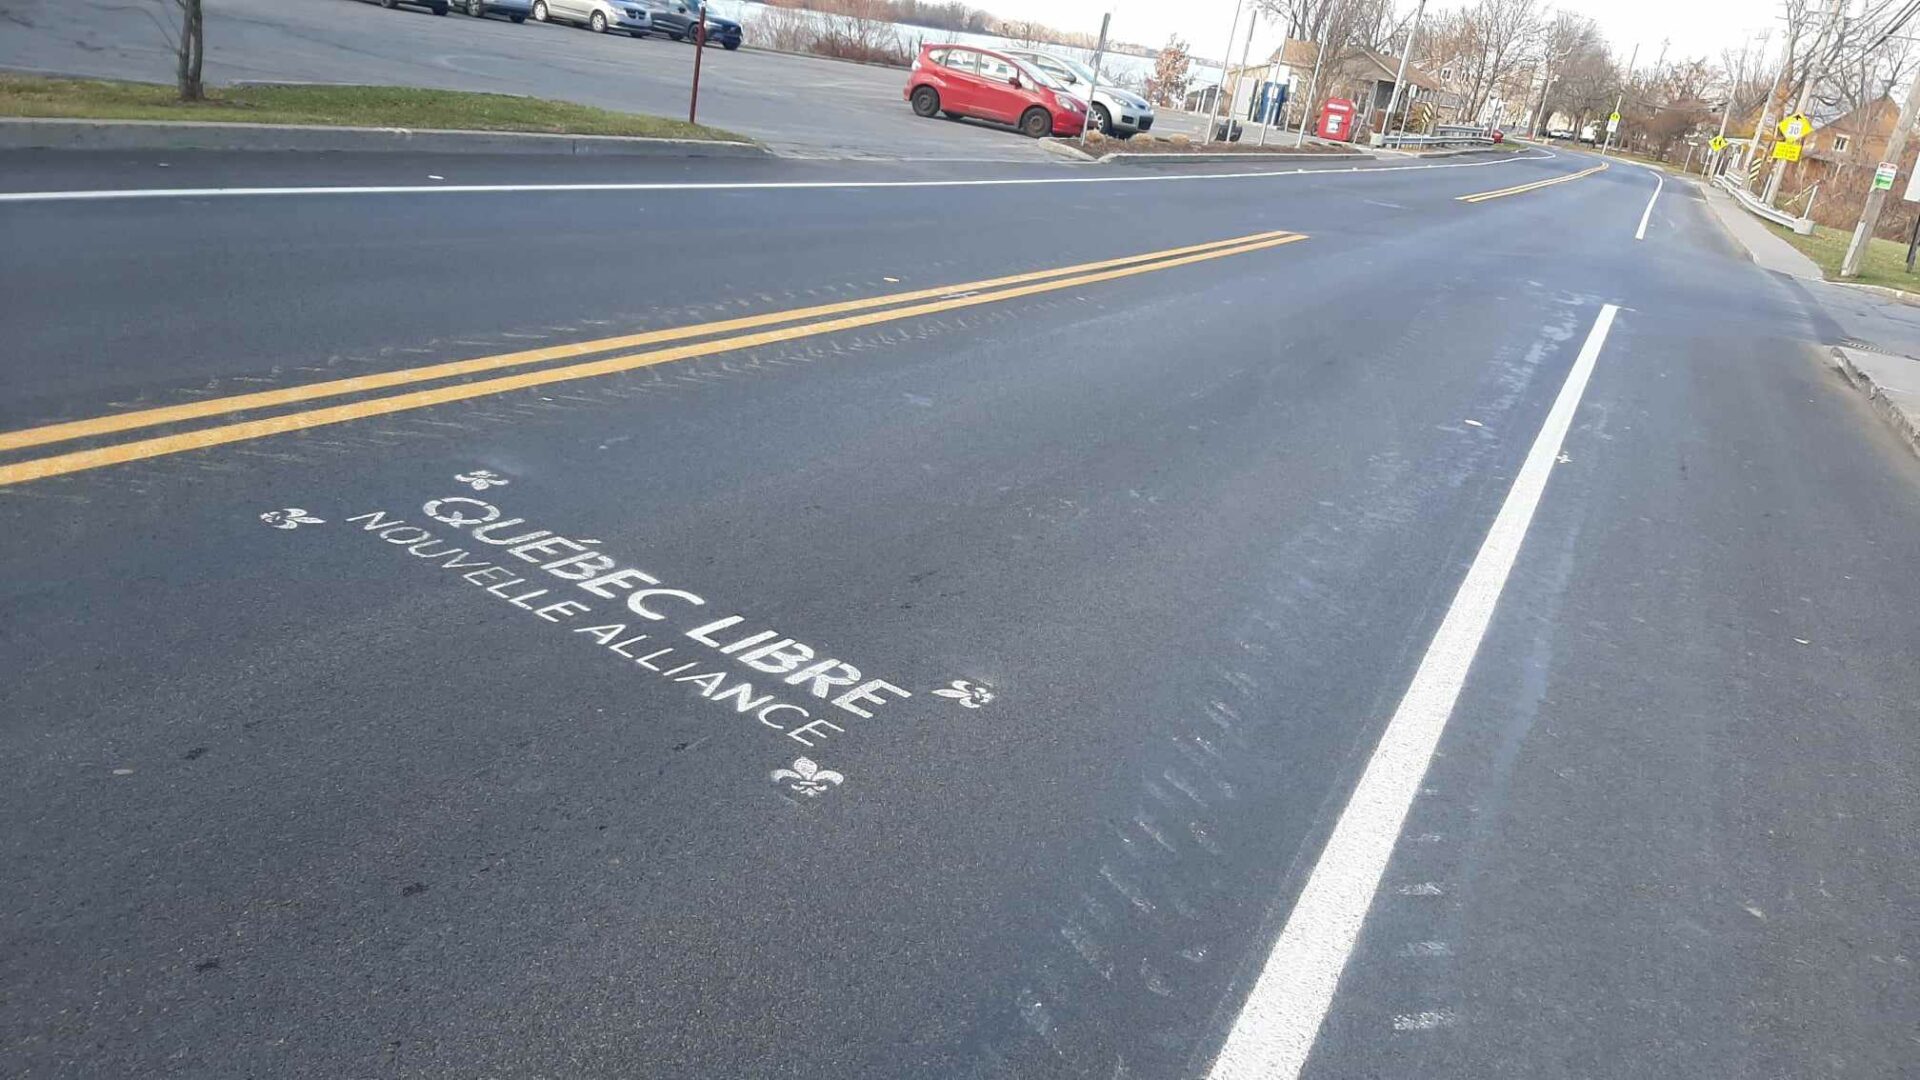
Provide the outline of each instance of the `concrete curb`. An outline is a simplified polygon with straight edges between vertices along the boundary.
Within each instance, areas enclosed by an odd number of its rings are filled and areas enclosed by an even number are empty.
[[[118,121],[0,118],[0,150],[34,149],[167,151],[188,150],[324,152],[400,152],[458,154],[671,157],[764,157],[771,152],[756,144],[746,142],[452,130],[150,121]]]
[[[1039,140],[1040,149],[1074,162],[1085,163],[1097,163],[1103,160],[1082,150],[1076,145],[1053,138]]]
[[[1896,300],[1904,304],[1920,306],[1920,294],[1905,291],[1882,286],[1839,280],[1825,279],[1826,284],[1862,291]]]
[[[1857,366],[1844,348],[1835,346],[1830,348],[1831,359],[1849,382],[1866,395],[1873,406],[1916,455],[1920,455],[1920,420],[1891,399],[1883,388],[1866,372]]]
[[[1370,155],[1359,152],[1346,153],[1334,152],[1265,152],[1259,151],[1224,153],[1132,153],[1116,150],[1097,159],[1102,163],[1118,165],[1132,165],[1162,162],[1224,163],[1229,162],[1255,162],[1267,160],[1298,160],[1302,159],[1325,160],[1368,160]]]

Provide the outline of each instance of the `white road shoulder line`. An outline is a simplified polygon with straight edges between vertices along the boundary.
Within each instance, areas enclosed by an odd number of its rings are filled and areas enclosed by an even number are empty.
[[[1157,183],[1272,178],[1335,173],[1337,169],[1297,169],[1290,173],[1277,170],[1184,174],[1018,177],[942,180],[803,181],[472,184],[125,189],[11,192],[0,193],[0,203],[17,203],[234,197],[344,195],[429,195],[558,192],[638,192],[932,188],[1119,183]],[[1386,166],[1353,170],[1362,174],[1498,166],[1526,160],[1542,160],[1555,156],[1547,150],[1538,155],[1528,153],[1497,160],[1438,164]]]
[[[1212,1080],[1294,1080],[1304,1067],[1397,840],[1522,544],[1618,308],[1603,306],[1475,559],[1358,782],[1209,1074]]]
[[[1664,186],[1664,177],[1656,170],[1656,188],[1647,205],[1640,220],[1635,236],[1635,240],[1644,240],[1650,219],[1650,216],[1658,197]]]

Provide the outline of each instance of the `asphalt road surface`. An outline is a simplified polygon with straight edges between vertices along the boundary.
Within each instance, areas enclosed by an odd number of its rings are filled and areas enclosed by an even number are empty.
[[[362,0],[206,0],[207,78],[212,81],[352,83],[517,94],[672,117],[687,116],[694,52],[690,44],[592,33],[577,28],[452,15],[436,18],[424,8],[383,9]],[[1037,161],[1049,158],[1034,142],[1007,128],[968,121],[932,121],[915,117],[902,98],[905,71],[801,56],[709,48],[702,64],[699,118],[706,123],[752,137],[789,156]],[[166,9],[148,0],[0,0],[0,68],[108,78],[171,82],[175,59],[157,17]]]
[[[0,162],[6,394],[0,398],[0,769],[0,1075],[27,1077],[1886,1077],[1914,1076],[1920,920],[1920,467],[1820,357],[1859,318],[1736,254],[1693,190],[1631,165],[1530,152],[1361,171],[1090,170],[773,162],[631,165],[340,157],[18,158]],[[254,188],[75,201],[20,191]]]

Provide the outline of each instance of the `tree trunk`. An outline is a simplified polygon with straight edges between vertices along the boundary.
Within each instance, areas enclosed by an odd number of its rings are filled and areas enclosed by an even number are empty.
[[[184,18],[179,41],[177,74],[179,95],[182,101],[200,101],[203,97],[203,83],[202,74],[204,46],[202,0],[180,0]]]

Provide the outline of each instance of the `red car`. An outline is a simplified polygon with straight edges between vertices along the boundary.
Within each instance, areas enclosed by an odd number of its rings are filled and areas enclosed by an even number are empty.
[[[1057,87],[1047,76],[1005,55],[972,46],[924,45],[910,73],[903,95],[918,116],[931,117],[943,113],[950,117],[970,117],[1011,124],[1030,137],[1078,136],[1085,122],[1086,104]]]

